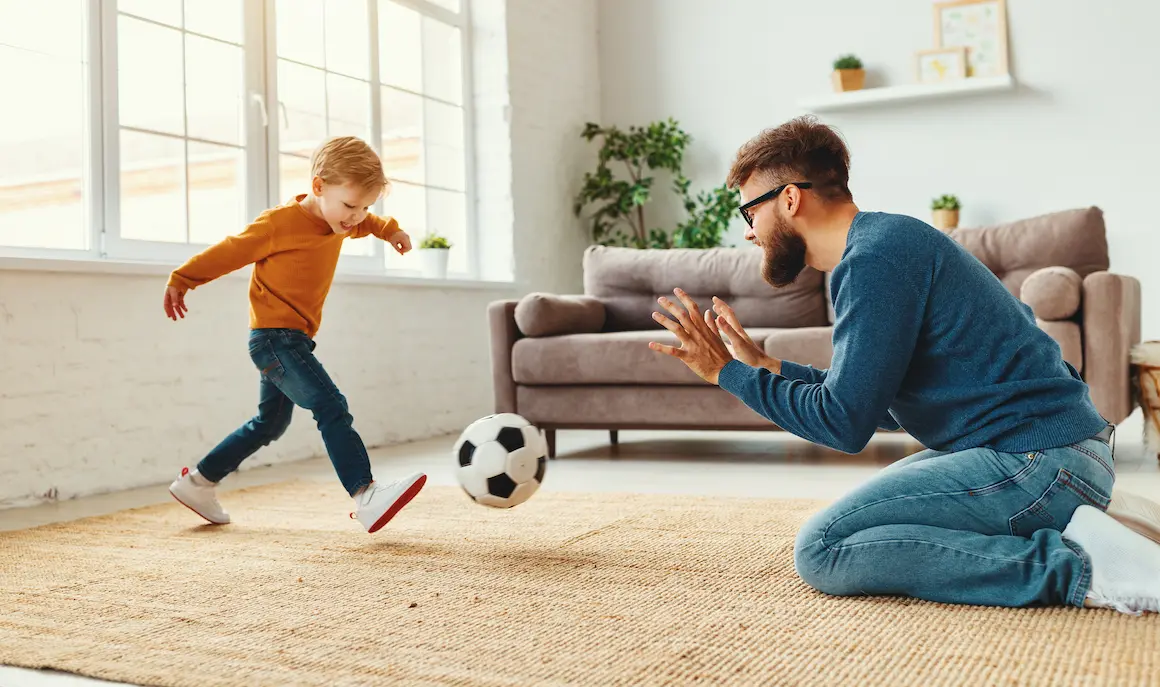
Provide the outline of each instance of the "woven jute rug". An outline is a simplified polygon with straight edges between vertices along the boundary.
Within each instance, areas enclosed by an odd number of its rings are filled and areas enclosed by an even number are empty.
[[[902,599],[828,598],[805,587],[792,570],[792,545],[796,529],[819,502],[542,492],[518,508],[502,512],[475,505],[456,489],[429,487],[384,530],[372,537],[344,516],[349,502],[335,485],[292,482],[224,494],[234,525],[203,527],[181,505],[164,505],[0,535],[0,664],[49,668],[131,683],[197,687],[275,685],[625,685],[629,684],[862,685],[1160,684],[1160,616],[1129,617],[1108,611],[1069,609],[1006,610],[943,605]]]

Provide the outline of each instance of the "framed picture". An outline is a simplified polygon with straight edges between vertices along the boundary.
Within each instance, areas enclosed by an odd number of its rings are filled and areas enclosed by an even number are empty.
[[[967,78],[967,68],[968,52],[966,47],[961,46],[954,48],[939,48],[928,50],[923,50],[916,53],[916,62],[917,82],[922,83],[936,83]]]
[[[952,0],[934,3],[935,45],[941,48],[967,48],[967,75],[980,77],[999,76],[1008,73],[1008,44],[1006,10],[1006,0]]]

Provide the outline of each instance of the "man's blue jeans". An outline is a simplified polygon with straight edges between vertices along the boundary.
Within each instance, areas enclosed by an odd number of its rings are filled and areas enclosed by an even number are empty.
[[[237,469],[240,464],[259,449],[282,436],[290,425],[294,405],[312,411],[332,463],[343,485],[351,495],[372,482],[372,473],[365,445],[355,430],[345,397],[340,392],[313,353],[316,345],[303,331],[288,329],[256,329],[251,332],[249,343],[250,357],[261,372],[258,414],[226,438],[200,462],[197,469],[206,478],[216,482]]]
[[[937,602],[1014,607],[1069,604],[1082,607],[1091,581],[1091,560],[1079,546],[1060,537],[1075,510],[1083,504],[1107,510],[1114,482],[1112,451],[1105,438],[1093,438],[1068,446],[1020,454],[1000,453],[983,447],[952,453],[924,451],[887,467],[875,478],[809,520],[798,533],[794,555],[796,569],[804,581],[817,590],[834,595],[903,595]]]

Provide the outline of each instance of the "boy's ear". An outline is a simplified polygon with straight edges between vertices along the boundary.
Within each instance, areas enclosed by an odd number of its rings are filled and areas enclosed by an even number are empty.
[[[321,177],[315,176],[312,181],[312,191],[315,196],[322,196],[323,181]]]

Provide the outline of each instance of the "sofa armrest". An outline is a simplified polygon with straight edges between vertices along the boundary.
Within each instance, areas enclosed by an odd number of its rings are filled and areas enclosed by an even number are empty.
[[[514,314],[518,301],[514,300],[502,300],[489,303],[488,314],[495,407],[495,413],[517,413],[516,387],[512,371],[512,350],[515,343],[520,337]]]
[[[522,335],[534,338],[572,334],[595,333],[601,332],[605,323],[606,312],[604,303],[595,297],[583,295],[561,295],[537,292],[528,294],[519,300],[514,315],[517,326]]]
[[[1092,399],[1097,409],[1105,419],[1112,423],[1122,422],[1132,411],[1130,375],[1130,350],[1141,341],[1141,283],[1132,277],[1102,271],[1090,274],[1083,281],[1084,378],[1089,386]]]

